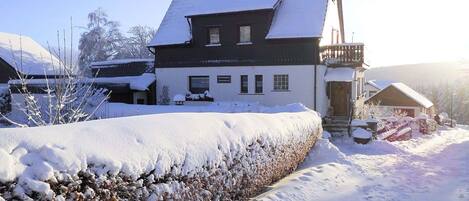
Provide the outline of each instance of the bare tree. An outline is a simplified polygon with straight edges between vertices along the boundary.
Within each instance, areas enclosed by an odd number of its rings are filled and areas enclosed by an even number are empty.
[[[72,59],[67,60],[67,56],[66,48],[61,50],[61,45],[66,46],[65,35],[63,38],[63,44],[61,44],[58,33],[58,51],[54,52],[59,61],[55,63],[51,52],[51,64],[55,72],[53,75],[49,75],[44,71],[44,79],[33,79],[29,76],[17,71],[17,79],[9,82],[15,92],[19,94],[22,99],[17,107],[24,115],[24,120],[11,120],[2,115],[6,119],[11,123],[21,127],[42,126],[73,123],[83,121],[87,121],[91,119],[96,118],[95,114],[99,109],[108,99],[110,93],[103,89],[97,88],[94,82],[94,78],[87,78],[78,70],[78,66]],[[16,64],[17,69],[22,69],[23,61],[22,54],[17,58],[11,45],[12,54]],[[21,52],[23,51],[21,44],[20,46]]]
[[[100,7],[98,9],[88,14],[88,18],[89,22],[86,28],[88,30],[81,34],[79,45],[80,54],[79,57],[79,63],[80,67],[85,68],[93,61],[102,61],[112,59],[118,54],[125,40],[125,38],[122,34],[119,29],[120,26],[118,22],[114,21],[108,20],[108,16]]]
[[[141,58],[139,59],[151,58],[153,57],[152,53],[148,50],[147,45],[155,34],[155,30],[149,27],[145,26],[135,26],[130,28],[128,32],[128,36],[122,46],[120,51],[116,56],[116,58]]]

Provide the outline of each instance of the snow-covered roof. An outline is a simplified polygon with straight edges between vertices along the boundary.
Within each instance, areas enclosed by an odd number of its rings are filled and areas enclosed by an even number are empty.
[[[230,13],[234,12],[247,11],[259,10],[268,9],[274,9],[275,5],[281,0],[258,0],[254,1],[250,0],[192,0],[195,4],[194,5],[195,7],[185,14],[186,17],[191,16],[211,14]],[[189,0],[184,0],[187,1]]]
[[[156,78],[155,74],[149,73],[145,73],[139,76],[134,76],[114,77],[102,77],[96,78],[95,77],[94,82],[98,84],[120,84],[122,83],[129,84],[129,87],[131,90],[146,91],[151,84],[155,82]]]
[[[189,24],[186,17],[194,15],[247,11],[265,9],[275,9],[273,21],[269,32],[266,38],[269,39],[292,38],[308,38],[321,37],[323,29],[328,4],[328,0],[238,0],[173,0],[156,34],[148,46],[158,46],[182,44],[191,41],[191,36]]]
[[[414,100],[426,108],[429,108],[433,106],[434,104],[429,100],[425,97],[416,91],[406,85],[402,83],[392,83],[394,84],[389,85],[394,87],[405,94],[406,95]]]
[[[91,68],[98,66],[98,67],[103,66],[117,65],[133,63],[142,62],[154,63],[154,59],[118,59],[116,60],[103,61],[93,62],[90,64]]]
[[[395,81],[387,80],[369,80],[367,83],[372,86],[380,90],[384,89],[385,88],[394,83],[396,83]]]
[[[111,77],[106,77],[90,78],[82,80],[85,83],[106,84],[128,84],[131,90],[143,91],[147,90],[150,85],[155,82],[156,78],[155,74],[151,73],[145,73],[139,76],[133,76]],[[52,83],[56,80],[54,79],[34,79],[26,81],[28,85],[43,85],[48,83],[46,82]],[[21,80],[10,80],[9,83],[11,85],[16,85],[21,84]]]
[[[355,70],[351,68],[341,67],[343,68],[329,68],[326,73],[325,77],[325,81],[328,82],[352,82],[355,78]]]
[[[39,44],[29,37],[25,36],[21,36],[13,34],[5,33],[0,32],[0,57],[6,62],[14,68],[20,72],[27,75],[44,75],[45,72],[48,75],[53,75],[57,74],[59,66],[59,59],[52,54]]]
[[[383,89],[374,95],[368,98],[367,101],[370,100],[384,91],[388,88],[393,87],[398,90],[404,94],[408,97],[412,99],[422,106],[426,108],[429,108],[433,106],[434,104],[424,96],[419,93],[403,83],[392,83],[392,84]]]
[[[322,35],[328,4],[328,0],[283,0],[275,14],[268,34],[266,38],[268,39],[291,38],[306,38],[321,37]]]

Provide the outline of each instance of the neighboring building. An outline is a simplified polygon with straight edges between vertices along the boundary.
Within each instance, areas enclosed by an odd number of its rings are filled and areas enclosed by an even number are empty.
[[[13,94],[1,95],[0,99],[8,99],[8,104],[10,100],[16,105],[16,103],[22,103],[23,97],[17,93],[21,86],[22,85],[16,85],[12,86],[7,84],[18,79],[18,75],[32,79],[36,81],[47,78],[52,78],[60,74],[61,70],[60,60],[39,44],[29,37],[0,32],[0,88],[10,88]],[[8,110],[11,109],[10,105],[7,105]],[[43,90],[35,90],[39,92],[43,92]]]
[[[364,71],[363,44],[345,44],[342,5],[342,0],[173,0],[154,38],[148,46],[156,56],[157,96],[162,93],[163,88],[168,88],[170,97],[180,94],[202,94],[208,91],[215,101],[235,101],[258,102],[267,105],[282,105],[296,102],[300,102],[326,116],[335,116],[350,117],[356,106],[364,102]]]
[[[0,32],[0,84],[6,84],[11,79],[17,79],[17,72],[23,75],[29,76],[29,78],[35,79],[39,79],[47,77],[52,77],[58,74],[59,70],[59,59],[52,54],[39,44],[29,37]]]
[[[381,90],[396,82],[388,80],[369,80],[365,85],[365,89],[367,98],[368,98],[374,95],[380,91]]]
[[[152,105],[156,104],[156,77],[154,71],[154,59],[122,59],[120,60],[116,60],[97,62],[93,62],[90,66],[92,73],[97,78],[91,79],[98,87],[107,89],[111,91],[110,102],[118,102],[130,104],[139,104]]]
[[[404,113],[411,117],[416,117],[422,114],[433,115],[434,111],[434,105],[432,102],[422,95],[406,85],[402,83],[392,83],[392,84],[383,89],[371,97],[366,100],[366,104],[373,104],[377,107],[382,109],[383,113],[393,112],[396,113]]]

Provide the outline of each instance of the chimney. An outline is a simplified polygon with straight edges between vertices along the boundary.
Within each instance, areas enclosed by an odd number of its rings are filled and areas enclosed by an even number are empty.
[[[345,43],[345,35],[344,20],[344,16],[342,0],[336,0],[337,2],[338,9],[339,15],[340,30],[341,36],[341,42],[344,43]]]

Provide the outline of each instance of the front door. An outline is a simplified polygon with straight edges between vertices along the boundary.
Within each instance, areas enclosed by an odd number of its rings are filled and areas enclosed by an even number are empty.
[[[349,115],[350,106],[351,88],[351,83],[347,82],[331,82],[330,85],[330,89],[329,87],[331,98],[331,106],[333,109],[333,114],[334,116],[338,116],[345,117]]]

